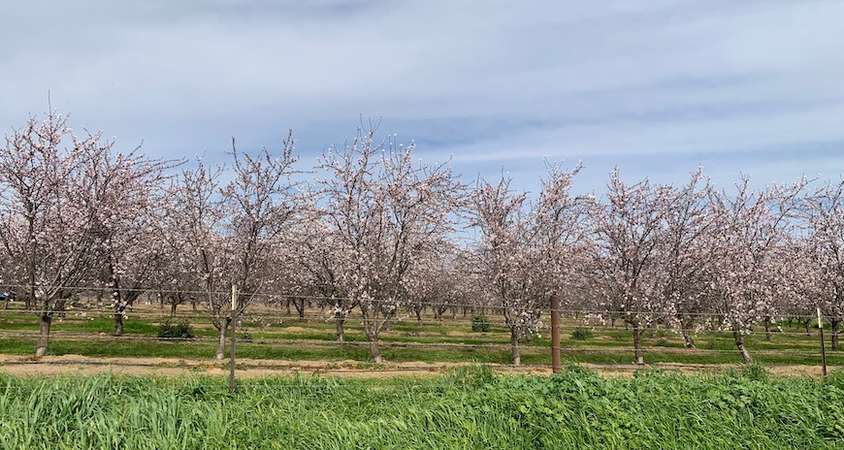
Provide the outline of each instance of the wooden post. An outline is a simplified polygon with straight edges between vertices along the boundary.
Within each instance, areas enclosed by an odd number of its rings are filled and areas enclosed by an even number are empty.
[[[238,315],[237,311],[238,301],[238,291],[236,285],[232,285],[231,300],[231,343],[230,360],[229,383],[230,392],[234,393],[236,390],[235,370],[236,360],[236,326]]]
[[[817,308],[817,315],[819,332],[820,340],[820,345],[822,360],[822,373],[823,377],[827,377],[827,361],[825,351],[825,345],[824,338],[822,317],[821,313],[820,308]]]
[[[552,372],[556,374],[560,372],[561,368],[560,341],[560,312],[559,297],[556,295],[551,295],[551,342],[552,364]]]

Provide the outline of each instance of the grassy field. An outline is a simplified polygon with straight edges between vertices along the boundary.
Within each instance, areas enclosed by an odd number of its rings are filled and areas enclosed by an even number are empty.
[[[644,371],[629,379],[606,379],[574,366],[555,377],[500,376],[480,367],[430,379],[361,381],[313,377],[273,378],[243,382],[238,393],[230,396],[219,378],[123,378],[110,376],[36,379],[0,376],[0,447],[8,449],[107,448],[142,449],[179,448],[296,448],[319,449],[377,448],[549,448],[844,448],[844,374],[835,374],[826,381],[773,378],[757,367],[713,377],[683,376]]]
[[[167,320],[167,313],[156,316],[156,310],[151,309],[129,315],[124,337],[112,337],[113,323],[110,317],[78,313],[71,313],[54,321],[49,354],[112,357],[158,357],[204,359],[212,357],[216,347],[216,332],[205,319],[195,315],[178,319],[192,322],[196,338],[188,340],[165,340],[157,338],[159,325]],[[508,329],[494,319],[489,332],[473,332],[467,319],[435,321],[427,317],[421,325],[411,318],[394,324],[382,337],[384,358],[393,362],[455,362],[507,364],[510,360]],[[244,358],[322,361],[352,360],[366,363],[370,359],[366,339],[357,320],[350,320],[346,327],[346,344],[334,343],[334,322],[319,319],[301,320],[291,317],[258,322],[247,320],[240,329],[239,355]],[[648,363],[713,364],[737,364],[741,361],[730,334],[710,332],[696,336],[698,348],[694,350],[685,349],[679,336],[665,329],[645,332],[643,342]],[[631,332],[621,327],[589,327],[571,320],[564,323],[562,338],[563,354],[566,361],[596,364],[628,364],[632,361]],[[768,341],[761,332],[747,338],[747,346],[757,362],[767,365],[819,365],[820,359],[816,330],[807,337],[799,327],[785,327]],[[37,334],[37,322],[33,314],[5,310],[0,315],[0,354],[28,355],[33,353]],[[523,344],[523,363],[530,365],[550,365],[549,339],[544,335]],[[844,365],[844,351],[832,352],[827,347],[829,365]],[[586,336],[577,336],[574,329],[587,328]]]

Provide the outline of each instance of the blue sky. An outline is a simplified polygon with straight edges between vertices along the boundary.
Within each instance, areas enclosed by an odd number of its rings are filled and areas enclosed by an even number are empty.
[[[305,167],[327,146],[351,137],[361,118],[381,118],[381,131],[418,144],[420,158],[433,161],[448,159],[467,180],[508,172],[518,188],[535,189],[547,161],[586,165],[576,189],[583,191],[600,190],[614,165],[631,179],[647,176],[658,182],[676,182],[700,164],[718,184],[728,184],[743,172],[759,184],[789,181],[801,176],[838,179],[844,171],[844,1],[727,1],[643,0],[594,2],[433,0],[409,2],[383,0],[247,1],[16,1],[0,0],[0,126],[7,130],[46,108],[46,91],[51,90],[54,107],[71,114],[73,127],[101,129],[127,150],[143,140],[146,152],[163,157],[222,159],[232,135],[244,148],[275,144],[293,127]]]

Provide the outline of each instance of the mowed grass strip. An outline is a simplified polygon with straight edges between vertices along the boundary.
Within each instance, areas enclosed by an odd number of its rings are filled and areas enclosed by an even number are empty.
[[[519,449],[534,448],[840,448],[844,443],[844,374],[835,374],[826,381],[772,378],[756,367],[741,373],[704,377],[642,372],[630,379],[605,379],[574,366],[556,377],[498,376],[479,367],[431,379],[356,380],[309,377],[276,378],[241,382],[238,393],[230,396],[221,378],[125,378],[109,376],[35,379],[0,376],[0,448],[54,449],[71,448],[282,448],[289,449],[405,448],[424,449],[469,448]]]
[[[127,357],[211,359],[217,346],[209,342],[132,341],[116,338],[109,341],[60,340],[55,338],[50,345],[50,355],[76,355],[110,357]],[[271,344],[239,343],[238,354],[241,358],[315,361],[316,360],[333,361],[349,360],[368,362],[371,358],[367,347],[353,344],[335,344],[312,346],[294,342],[285,344]],[[508,364],[510,360],[510,350],[472,347],[434,348],[394,347],[386,345],[381,349],[385,360],[395,362],[458,362]],[[711,364],[741,364],[739,355],[730,351],[711,353],[700,351],[677,351],[673,349],[669,352],[651,351],[646,352],[646,363]],[[631,350],[626,348],[583,349],[563,349],[564,360],[574,362],[600,364],[630,364],[632,360]],[[819,356],[811,353],[769,352],[754,354],[756,362],[771,365],[820,365]],[[36,343],[34,338],[10,339],[0,339],[0,354],[31,355]],[[550,365],[549,351],[543,347],[523,348],[522,362],[528,365]],[[837,352],[826,357],[830,366],[844,366],[844,354]]]
[[[54,321],[49,353],[54,355],[75,354],[87,356],[136,357],[166,357],[210,359],[216,351],[216,331],[206,322],[194,322],[195,340],[173,342],[156,339],[159,325],[168,319],[153,320],[137,317],[126,322],[126,337],[110,337],[114,321],[109,317],[82,317],[69,315]],[[509,335],[503,328],[484,333],[473,332],[467,323],[445,321],[438,323],[399,322],[382,334],[383,356],[390,361],[506,363],[510,362]],[[334,324],[330,322],[304,321],[291,318],[264,326],[247,322],[238,334],[244,341],[239,346],[240,356],[259,359],[312,360],[353,360],[365,362],[370,360],[365,336],[351,321],[346,330],[346,344],[335,344]],[[649,330],[642,339],[648,363],[732,364],[741,362],[731,336],[715,332],[703,333],[696,337],[698,350],[685,350],[679,336],[666,330]],[[573,331],[584,325],[571,322],[564,325],[562,336],[564,358],[570,361],[600,364],[629,364],[632,360],[632,335],[628,329],[596,327],[587,339],[575,339]],[[766,364],[799,365],[819,365],[820,359],[817,335],[805,336],[799,328],[787,327],[784,333],[774,333],[769,342],[762,332],[749,336],[746,343],[756,361]],[[37,322],[31,314],[10,311],[11,316],[0,316],[0,353],[26,355],[34,353]],[[522,344],[523,363],[534,365],[550,365],[548,336],[542,335]],[[827,349],[829,365],[844,365],[844,352]]]

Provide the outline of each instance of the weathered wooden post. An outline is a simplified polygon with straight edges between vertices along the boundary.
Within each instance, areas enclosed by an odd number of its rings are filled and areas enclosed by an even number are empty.
[[[551,342],[552,364],[552,373],[559,373],[561,369],[560,340],[560,306],[559,297],[556,295],[551,295]]]
[[[822,373],[823,377],[827,377],[827,361],[825,351],[825,345],[824,338],[822,317],[821,313],[820,308],[817,308],[817,315],[819,332],[820,340],[820,345],[822,360]]]
[[[234,393],[236,390],[235,370],[236,362],[236,325],[238,317],[237,306],[238,308],[238,291],[236,285],[232,285],[231,298],[231,343],[230,360],[229,383],[230,392]]]

